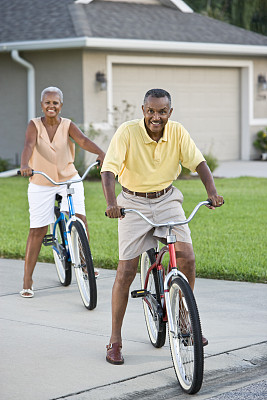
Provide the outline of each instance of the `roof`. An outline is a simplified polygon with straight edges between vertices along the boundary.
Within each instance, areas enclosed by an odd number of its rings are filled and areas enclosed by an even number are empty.
[[[0,27],[0,43],[62,39],[85,37],[98,38],[161,41],[221,44],[234,44],[260,46],[267,46],[267,37],[231,25],[193,12],[185,13],[176,8],[164,6],[164,2],[160,4],[143,4],[132,2],[103,1],[99,0],[92,1],[88,4],[77,4],[72,0],[33,0],[1,0]]]

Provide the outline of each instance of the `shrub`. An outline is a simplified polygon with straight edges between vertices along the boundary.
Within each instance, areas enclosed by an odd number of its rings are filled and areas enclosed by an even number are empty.
[[[6,171],[13,168],[13,166],[10,161],[11,160],[0,158],[0,172]]]
[[[263,153],[267,152],[267,128],[266,126],[264,130],[260,130],[256,135],[256,139],[253,143],[254,147],[259,150]]]
[[[206,160],[207,164],[212,172],[217,168],[219,164],[217,158],[210,153],[206,154],[205,156],[205,154],[203,155]],[[184,167],[182,167],[182,170],[180,176],[179,174],[179,178],[186,178],[190,176],[191,172],[190,170]]]
[[[211,172],[215,172],[214,171],[219,165],[217,158],[210,153],[206,154],[205,156],[205,154],[203,155],[206,160],[207,164],[209,167],[211,171]]]

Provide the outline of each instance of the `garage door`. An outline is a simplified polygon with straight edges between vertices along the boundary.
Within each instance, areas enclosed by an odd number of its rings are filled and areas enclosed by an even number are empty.
[[[220,160],[238,160],[240,156],[240,111],[239,88],[239,68],[191,67],[178,67],[135,65],[113,65],[113,103],[116,108],[114,114],[117,124],[129,119],[142,117],[141,107],[145,92],[152,88],[163,88],[169,91],[172,96],[172,103],[174,110],[171,118],[182,123],[189,132],[199,148],[204,154],[211,153]]]

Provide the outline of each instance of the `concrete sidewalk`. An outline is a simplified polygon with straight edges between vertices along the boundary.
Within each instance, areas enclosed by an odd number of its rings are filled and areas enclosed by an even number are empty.
[[[24,398],[28,400],[47,400],[62,398],[81,400],[95,399],[100,400],[114,399],[143,398],[138,395],[132,397],[133,393],[159,393],[165,388],[170,388],[182,396],[182,392],[176,381],[167,340],[163,349],[155,349],[149,342],[143,315],[141,300],[130,298],[123,329],[123,352],[126,363],[122,366],[112,366],[105,361],[105,346],[109,340],[111,325],[111,291],[116,271],[100,270],[101,274],[97,281],[98,291],[98,305],[94,311],[87,311],[83,305],[75,282],[66,288],[59,285],[54,265],[38,262],[34,276],[35,297],[31,299],[23,299],[17,294],[21,289],[23,273],[23,261],[0,259],[0,278],[1,282],[0,319],[1,356],[0,377],[0,398],[4,400],[14,400]],[[239,368],[246,371],[267,359],[266,333],[267,285],[258,284],[197,279],[195,292],[202,322],[203,331],[209,340],[209,344],[205,349],[205,374],[203,387],[197,399],[207,399],[212,396],[205,379],[216,380],[217,370]],[[139,289],[139,275],[133,283],[132,289]]]
[[[219,162],[219,166],[217,167],[213,173],[214,177],[234,178],[243,176],[256,177],[267,178],[267,161],[226,161],[224,162]]]

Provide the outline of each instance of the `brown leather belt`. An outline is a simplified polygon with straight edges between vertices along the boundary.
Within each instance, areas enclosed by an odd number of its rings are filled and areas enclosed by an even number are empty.
[[[130,194],[135,196],[148,198],[151,199],[157,198],[163,195],[169,191],[172,187],[172,184],[166,188],[160,191],[154,192],[150,192],[146,193],[142,192],[135,192],[128,189],[122,186],[122,190],[126,193]]]

